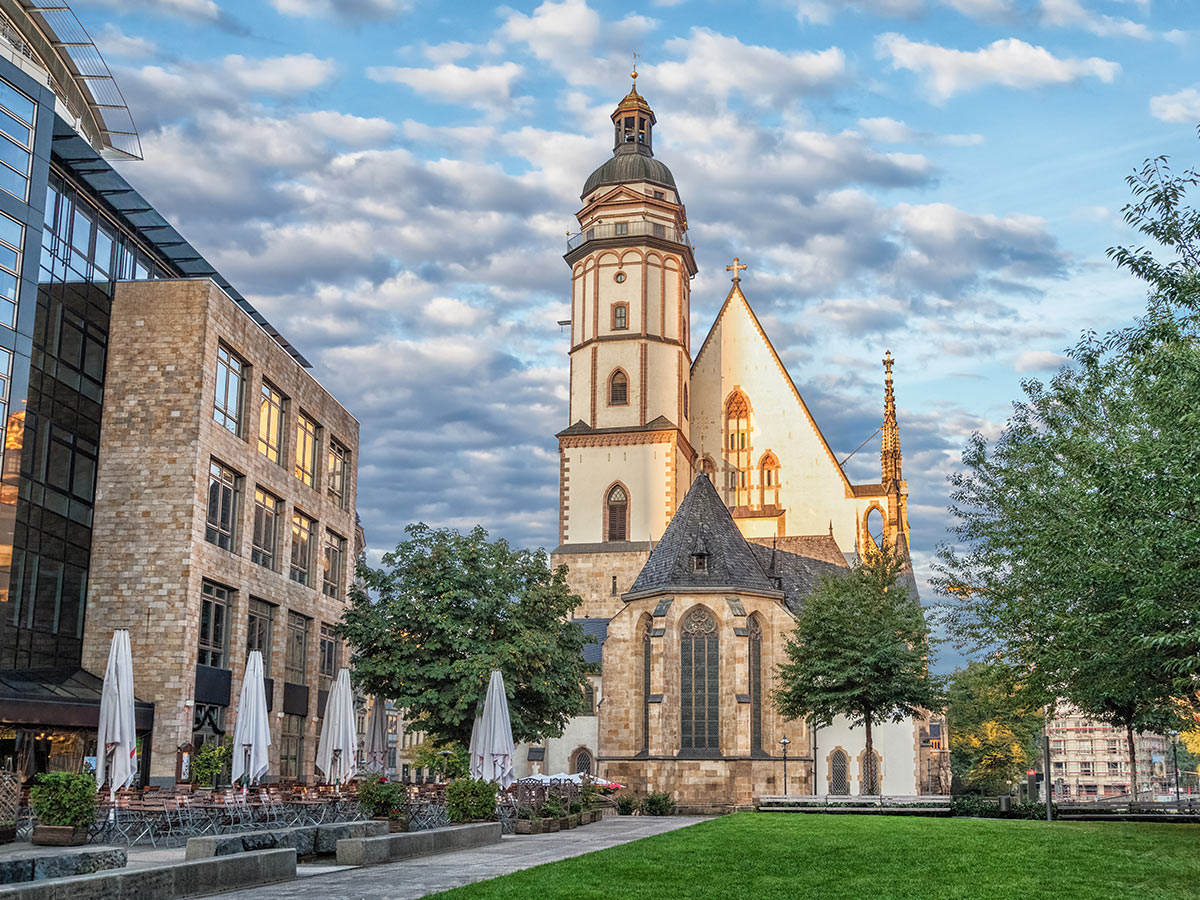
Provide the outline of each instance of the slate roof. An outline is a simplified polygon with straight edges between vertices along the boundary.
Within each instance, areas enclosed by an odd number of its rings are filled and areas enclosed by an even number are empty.
[[[770,594],[780,592],[764,572],[753,551],[738,529],[728,510],[706,475],[702,473],[697,476],[637,578],[627,596],[690,588],[744,590]],[[699,551],[708,555],[706,571],[694,572],[693,555]]]
[[[782,588],[786,604],[793,612],[798,613],[805,599],[817,586],[826,575],[846,574],[849,570],[843,559],[840,565],[823,560],[797,554],[756,542],[747,543],[766,574]]]
[[[600,664],[602,660],[602,646],[607,637],[607,629],[610,619],[586,618],[577,618],[572,621],[581,626],[585,637],[591,635],[595,638],[595,643],[586,643],[583,647],[583,658],[585,663],[592,664]]]
[[[799,535],[774,538],[768,537],[748,538],[750,542],[769,547],[773,546],[788,553],[823,561],[838,566],[847,566],[845,556],[832,536],[828,534]]]
[[[660,161],[644,153],[626,152],[616,152],[613,157],[606,161],[588,176],[580,196],[584,199],[599,186],[639,182],[643,181],[661,185],[676,191],[676,183],[668,167]],[[622,145],[618,150],[624,149],[626,145]]]
[[[582,420],[578,420],[567,428],[557,433],[557,437],[585,434],[597,434],[660,431],[666,429],[675,429],[679,427],[664,416],[660,415],[644,425],[632,426],[621,426],[597,428],[590,426]]]

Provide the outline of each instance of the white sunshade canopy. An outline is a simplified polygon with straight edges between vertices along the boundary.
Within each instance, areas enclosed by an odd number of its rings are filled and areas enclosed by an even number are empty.
[[[114,632],[102,688],[97,739],[97,760],[95,776],[99,790],[107,779],[110,786],[110,799],[114,798],[117,791],[131,784],[137,772],[137,758],[132,663],[129,633],[126,629]]]
[[[367,723],[367,732],[365,736],[365,768],[381,774],[385,769],[387,746],[386,700],[376,695],[372,701]]]
[[[250,783],[256,783],[267,771],[269,765],[268,750],[271,742],[261,652],[255,649],[249,655],[242,684],[233,738],[232,781],[243,778],[243,787]]]
[[[354,778],[357,772],[357,749],[358,743],[355,716],[354,698],[351,686],[349,669],[343,667],[339,672],[334,685],[327,698],[325,713],[317,750],[316,765],[324,773],[323,781],[328,784],[343,784]]]
[[[503,678],[499,670],[493,670],[488,685],[483,711],[476,719],[473,727],[470,748],[471,764],[470,769],[472,778],[497,782],[503,790],[514,784],[513,759],[515,750]]]

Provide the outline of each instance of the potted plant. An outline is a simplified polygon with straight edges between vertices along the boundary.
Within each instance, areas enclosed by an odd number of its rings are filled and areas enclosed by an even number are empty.
[[[556,796],[549,796],[543,804],[541,812],[543,819],[544,832],[556,832],[566,827],[565,821],[566,811],[560,799]]]
[[[390,833],[407,831],[408,819],[408,796],[403,784],[390,781],[383,775],[358,782],[357,797],[360,809],[364,815],[374,819],[387,821]]]
[[[95,780],[90,774],[58,772],[39,775],[30,792],[30,801],[37,823],[33,830],[31,840],[34,845],[71,846],[86,844],[89,827],[95,821],[97,788]]]
[[[210,787],[217,788],[230,770],[232,759],[232,750],[231,741],[222,743],[206,743],[195,753],[192,763],[192,779],[195,784]]]
[[[516,834],[539,834],[543,833],[543,820],[537,814],[536,810],[529,806],[523,806],[518,811],[518,816],[516,822]]]
[[[574,801],[569,805],[568,817],[571,821],[568,827],[574,828],[582,824],[582,804],[578,801]]]

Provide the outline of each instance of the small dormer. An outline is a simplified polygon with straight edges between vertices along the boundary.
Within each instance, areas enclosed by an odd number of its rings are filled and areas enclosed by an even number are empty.
[[[702,537],[698,539],[691,555],[692,569],[693,573],[707,574],[709,570],[709,555],[706,544]]]

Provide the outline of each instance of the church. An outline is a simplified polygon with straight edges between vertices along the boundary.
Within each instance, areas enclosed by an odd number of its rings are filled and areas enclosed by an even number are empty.
[[[565,259],[571,270],[569,425],[558,434],[560,457],[559,540],[551,564],[568,566],[570,588],[582,598],[576,620],[597,640],[584,651],[592,666],[581,715],[571,721],[562,737],[517,748],[517,774],[590,771],[641,793],[667,790],[683,808],[716,811],[748,806],[767,795],[909,795],[946,793],[949,782],[945,722],[935,715],[875,728],[876,769],[866,766],[863,730],[837,720],[827,729],[781,718],[770,699],[794,612],[825,574],[847,571],[851,561],[883,541],[907,551],[908,527],[890,354],[886,355],[880,481],[857,485],[848,479],[740,287],[745,264],[734,258],[730,292],[698,350],[691,344],[690,285],[697,271],[681,195],[670,169],[652,154],[656,116],[636,88],[613,111],[614,154],[587,178]]]

